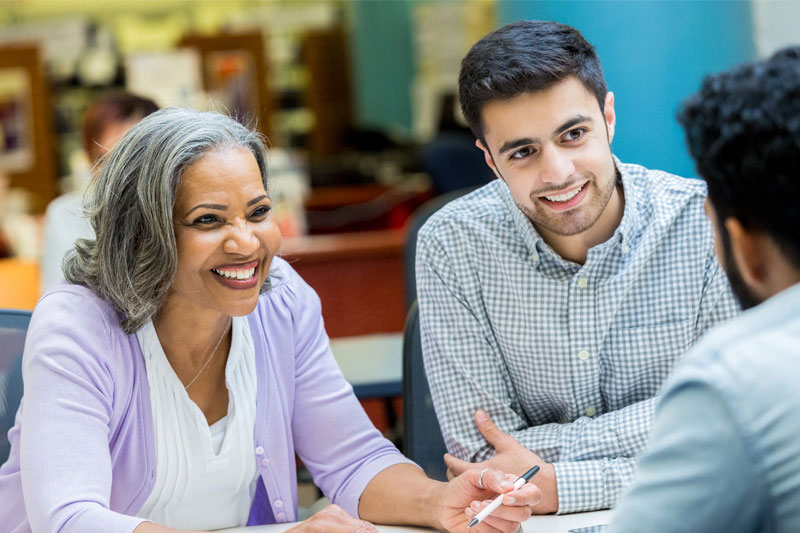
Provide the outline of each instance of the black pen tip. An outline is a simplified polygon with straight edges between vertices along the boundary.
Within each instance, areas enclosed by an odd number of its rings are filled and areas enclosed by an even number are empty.
[[[477,518],[474,518],[469,522],[467,527],[470,528],[477,524],[478,522]]]
[[[536,465],[521,476],[521,478],[525,479],[526,482],[530,480],[540,469],[541,468],[537,465]]]

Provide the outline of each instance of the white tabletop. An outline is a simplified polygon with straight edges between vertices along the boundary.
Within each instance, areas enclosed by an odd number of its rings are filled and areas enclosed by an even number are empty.
[[[403,340],[401,332],[388,334],[375,334],[336,338],[331,339],[330,343],[333,354],[344,376],[355,387],[357,396],[389,396],[401,394],[402,372],[402,348]]]
[[[609,523],[611,511],[597,511],[586,513],[580,513],[565,515],[557,515],[535,516],[523,524],[523,532],[528,533],[568,533],[573,529],[599,525]],[[229,533],[279,533],[291,528],[296,524],[281,524],[277,525],[262,526],[224,530]],[[376,526],[381,533],[416,533],[433,531],[428,529],[422,528],[387,526]]]

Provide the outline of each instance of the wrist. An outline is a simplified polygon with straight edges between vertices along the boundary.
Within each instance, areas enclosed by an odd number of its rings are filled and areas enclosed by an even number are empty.
[[[446,529],[442,521],[445,509],[445,494],[447,483],[436,481],[432,481],[426,495],[424,508],[428,510],[425,517],[425,525],[436,530],[441,531]]]
[[[539,474],[533,478],[533,482],[541,489],[543,496],[542,500],[536,505],[532,507],[533,514],[552,514],[558,512],[559,506],[557,481],[555,468],[553,464],[549,463],[543,463]]]

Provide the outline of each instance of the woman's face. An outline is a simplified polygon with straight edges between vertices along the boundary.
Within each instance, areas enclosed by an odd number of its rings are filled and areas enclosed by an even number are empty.
[[[268,273],[271,261],[280,246],[281,237],[271,211],[271,203],[264,188],[256,159],[249,150],[237,147],[211,151],[187,168],[182,177],[174,208],[174,229],[177,243],[178,265],[176,277],[169,291],[166,304],[173,309],[176,305],[188,312],[215,311],[226,315],[245,316],[255,308],[260,289]]]

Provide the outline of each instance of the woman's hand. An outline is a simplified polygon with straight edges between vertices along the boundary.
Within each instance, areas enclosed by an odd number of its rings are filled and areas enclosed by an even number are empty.
[[[512,533],[516,531],[520,523],[526,521],[531,515],[531,506],[540,502],[542,498],[542,491],[530,481],[517,490],[513,490],[513,483],[519,477],[509,474],[504,475],[501,471],[490,469],[485,471],[481,480],[485,489],[479,485],[480,470],[472,469],[449,481],[442,494],[440,520],[443,527],[453,533],[462,533],[467,531],[467,523],[500,494],[504,494],[503,504],[481,523],[469,529],[470,533]]]
[[[353,518],[339,506],[335,505],[329,505],[308,519],[285,532],[288,533],[378,533],[377,528],[371,523]]]

